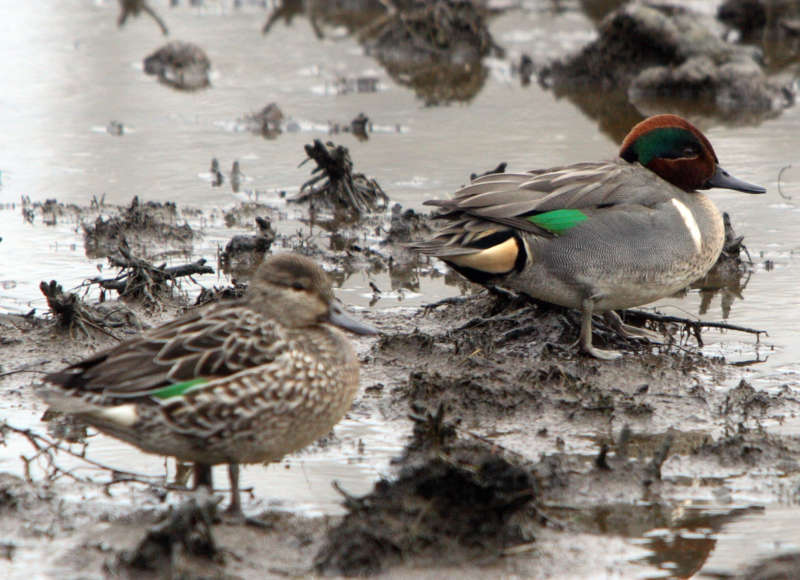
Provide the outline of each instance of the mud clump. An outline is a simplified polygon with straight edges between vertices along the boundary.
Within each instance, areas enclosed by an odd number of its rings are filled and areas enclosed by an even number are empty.
[[[194,239],[197,235],[187,223],[177,225],[177,206],[172,202],[163,203],[150,201],[142,203],[136,195],[128,207],[120,211],[118,215],[105,218],[99,215],[93,224],[83,224],[85,253],[90,258],[99,258],[108,256],[115,253],[123,240],[138,253],[144,255],[154,247],[153,242],[159,242],[159,245],[169,244],[178,246],[188,252]]]
[[[216,503],[210,500],[201,503],[192,498],[166,516],[163,520],[151,528],[134,551],[120,554],[116,563],[111,565],[106,571],[115,575],[124,570],[130,571],[131,577],[138,577],[144,572],[157,573],[158,577],[179,578],[225,578],[222,555],[216,544],[212,531],[212,524],[216,509]]]
[[[469,421],[485,421],[521,413],[561,413],[570,420],[587,419],[620,415],[642,419],[651,416],[655,408],[647,393],[649,389],[671,389],[675,381],[711,364],[699,354],[672,345],[676,325],[650,321],[634,312],[622,312],[627,323],[647,324],[666,332],[663,345],[621,338],[611,327],[596,320],[594,340],[625,352],[624,366],[611,365],[585,357],[572,346],[579,332],[580,322],[577,312],[526,298],[486,292],[464,298],[449,299],[428,308],[408,323],[417,327],[382,337],[373,347],[371,355],[377,363],[393,370],[394,382],[390,391],[392,404],[399,409],[415,399],[433,405],[443,402]]]
[[[764,32],[771,34],[797,35],[800,18],[800,6],[797,2],[789,1],[747,0],[726,0],[718,7],[717,18],[726,25],[739,31],[743,39],[749,41],[757,41]]]
[[[469,100],[480,90],[488,73],[480,60],[494,50],[501,53],[488,30],[485,9],[476,2],[460,0],[438,0],[431,2],[416,0],[409,0],[398,3],[398,9],[363,32],[365,51],[375,56],[397,82],[410,87],[429,105]]]
[[[273,139],[279,136],[282,132],[284,118],[284,114],[276,103],[271,102],[258,112],[249,114],[244,117],[241,122],[245,129],[256,134],[259,134],[268,139]]]
[[[385,245],[405,244],[424,237],[430,235],[433,231],[430,225],[430,221],[427,215],[421,214],[411,209],[404,209],[398,202],[392,206],[389,227],[389,231],[381,243]]]
[[[380,480],[370,494],[359,498],[346,497],[348,512],[341,523],[329,531],[327,541],[315,558],[315,571],[326,574],[369,575],[410,560],[419,566],[446,565],[482,557],[497,557],[508,547],[533,540],[530,530],[525,529],[525,511],[536,499],[535,483],[528,469],[510,462],[481,441],[468,442],[457,439],[454,426],[444,422],[441,408],[436,415],[413,416],[416,422],[413,436],[406,449],[397,478],[391,481]]]
[[[796,578],[800,578],[800,552],[794,551],[763,559],[762,561],[753,564],[744,572],[734,577],[734,580],[788,580]]]
[[[319,140],[315,140],[313,144],[304,146],[308,158],[302,163],[312,159],[317,165],[312,172],[313,177],[302,185],[300,192],[291,202],[308,202],[313,210],[320,208],[333,210],[344,217],[358,219],[365,213],[384,209],[388,204],[389,198],[374,179],[367,178],[364,174],[353,172],[353,163],[347,148],[330,142],[324,144]]]
[[[193,43],[174,41],[165,45],[144,59],[144,70],[146,74],[157,76],[159,81],[176,89],[189,91],[198,90],[210,86],[209,74],[210,68],[210,61],[204,50]]]
[[[244,279],[248,279],[257,266],[261,263],[264,256],[269,250],[276,238],[276,233],[268,218],[257,216],[255,220],[258,232],[254,235],[236,235],[227,244],[220,257],[219,265],[223,272],[231,276],[234,282]]]
[[[717,38],[703,23],[698,15],[686,9],[661,7],[639,4],[629,4],[609,14],[600,25],[599,38],[585,47],[578,54],[547,66],[540,72],[540,81],[561,93],[597,88],[608,91],[623,87],[630,101],[634,103],[667,99],[673,104],[709,102],[711,114],[740,121],[744,112],[755,118],[777,114],[793,102],[793,90],[790,83],[767,78],[758,62],[757,52],[749,47],[737,46]]]

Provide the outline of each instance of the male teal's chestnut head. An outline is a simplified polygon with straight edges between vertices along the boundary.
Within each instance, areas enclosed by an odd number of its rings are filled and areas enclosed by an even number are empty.
[[[645,119],[632,128],[622,143],[619,156],[629,162],[638,162],[658,175],[663,179],[686,191],[716,187],[736,190],[751,193],[765,193],[765,188],[735,178],[719,166],[717,157],[708,139],[693,125],[681,117],[669,114],[662,114]]]

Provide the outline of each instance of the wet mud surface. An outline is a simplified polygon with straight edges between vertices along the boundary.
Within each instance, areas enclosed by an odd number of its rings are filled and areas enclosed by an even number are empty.
[[[626,323],[644,325],[664,336],[660,344],[624,339],[597,321],[595,343],[625,352],[622,360],[609,363],[583,356],[573,345],[579,330],[579,313],[498,290],[473,287],[465,295],[418,307],[360,312],[382,330],[379,338],[361,343],[362,391],[353,412],[407,432],[406,448],[397,450],[389,472],[364,496],[341,489],[344,516],[303,518],[269,510],[258,514],[262,528],[225,525],[216,520],[216,504],[186,502],[179,476],[158,482],[108,468],[104,477],[76,478],[63,465],[63,436],[74,445],[93,445],[84,428],[55,419],[26,430],[9,423],[3,432],[5,441],[23,438],[25,472],[4,478],[0,523],[16,538],[5,545],[10,563],[57,541],[62,547],[49,567],[71,575],[87,569],[92,577],[278,577],[285,574],[362,575],[433,575],[457,569],[471,577],[499,573],[588,576],[585,566],[559,557],[564,542],[601,559],[605,542],[640,537],[657,528],[691,536],[678,546],[659,537],[648,541],[649,557],[638,561],[634,551],[605,563],[624,575],[678,561],[683,572],[699,567],[714,548],[713,531],[731,519],[760,507],[733,501],[728,477],[758,470],[757,487],[772,479],[800,476],[800,441],[771,432],[765,425],[800,412],[800,399],[790,387],[771,393],[756,390],[744,380],[734,387],[732,366],[701,354],[697,340],[710,331],[646,313],[623,312]],[[193,301],[178,278],[154,278],[155,265],[143,258],[121,265],[119,251],[134,259],[123,240],[109,264],[151,273],[147,292],[127,293],[124,285],[105,289],[103,303],[65,291],[55,282],[43,285],[51,305],[51,316],[7,315],[1,319],[6,360],[0,372],[6,394],[24,406],[45,411],[30,387],[36,373],[53,369],[199,304],[242,294],[249,270],[228,287],[204,287]],[[404,260],[409,270],[425,273],[432,265],[409,254],[401,244],[428,231],[430,218],[396,204],[390,211],[363,213],[359,222],[339,223],[314,240],[274,231],[266,217],[250,220],[252,234],[233,236],[220,260],[250,264],[276,248],[314,255],[335,277],[363,267],[391,270]],[[135,232],[143,246],[157,246],[181,209],[134,203],[107,211],[113,232]],[[732,232],[718,269],[734,273],[729,281],[736,286],[747,267],[740,238]],[[265,212],[265,208],[242,204],[230,220]],[[184,223],[189,241],[203,233]],[[92,220],[93,207],[72,209]],[[85,235],[87,252],[96,247],[94,235]],[[74,503],[74,493],[100,500]],[[320,448],[343,445],[335,436]]]
[[[35,235],[69,226],[83,261],[103,259],[98,271],[72,288],[42,269],[38,308],[0,314],[0,388],[4,401],[0,427],[0,576],[78,578],[276,578],[317,576],[598,578],[774,578],[799,576],[800,389],[791,366],[755,380],[747,365],[762,363],[774,347],[763,326],[703,322],[689,312],[661,313],[649,308],[621,313],[624,321],[659,333],[660,343],[624,339],[598,319],[594,326],[594,345],[622,351],[622,359],[608,363],[584,356],[574,345],[581,327],[579,313],[495,289],[474,286],[440,264],[410,252],[405,244],[429,236],[433,222],[417,201],[394,196],[404,186],[434,198],[503,160],[488,149],[455,151],[471,165],[437,181],[448,164],[436,158],[418,176],[403,165],[395,145],[407,129],[401,114],[378,122],[384,111],[369,108],[389,77],[434,124],[498,85],[493,76],[502,70],[502,90],[517,91],[538,77],[547,94],[564,97],[615,140],[669,93],[666,109],[752,126],[785,113],[796,91],[795,11],[759,12],[759,7],[726,1],[716,17],[728,30],[724,33],[683,7],[590,3],[565,9],[593,22],[597,33],[553,58],[502,48],[531,31],[489,31],[498,19],[562,11],[536,2],[510,9],[503,2],[405,1],[281,2],[268,14],[248,3],[265,38],[303,20],[327,52],[347,38],[382,71],[338,68],[321,91],[358,104],[329,116],[279,93],[225,112],[223,138],[239,135],[281,148],[268,180],[253,174],[254,156],[202,149],[181,171],[192,176],[191,201],[123,199],[115,204],[81,190],[85,203],[21,200],[0,208]],[[207,303],[243,295],[251,272],[265,254],[287,250],[307,254],[324,265],[344,301],[381,330],[379,338],[355,340],[362,366],[361,390],[346,420],[368,428],[339,427],[320,441],[269,470],[254,465],[244,508],[260,526],[231,525],[219,512],[216,500],[187,492],[187,470],[170,459],[154,470],[141,468],[139,452],[111,447],[86,426],[48,412],[31,387],[44,374]],[[228,54],[162,37],[181,25],[166,4],[121,1],[115,27],[153,27],[152,45],[136,57],[136,73],[156,75],[160,91],[194,100],[166,123],[194,118],[205,94],[231,88],[213,70]],[[726,249],[714,269],[682,294],[700,294],[698,310],[725,321],[769,268],[763,239],[748,253],[754,217],[742,210],[726,216]],[[305,510],[270,499],[270,483],[293,471],[292,485],[331,493],[330,481],[312,472],[315,460],[360,473],[366,489],[336,484],[334,508]],[[120,120],[100,128],[122,143],[138,133]],[[281,166],[302,167],[303,175],[290,183]],[[371,149],[382,142],[392,153],[378,162]],[[450,297],[423,295],[434,280]],[[296,76],[316,83],[314,64]],[[388,167],[400,175],[386,181],[375,176]],[[462,134],[450,126],[447,147]],[[193,204],[194,194],[214,201]],[[784,214],[795,208],[785,196]],[[753,47],[769,55],[762,63]]]

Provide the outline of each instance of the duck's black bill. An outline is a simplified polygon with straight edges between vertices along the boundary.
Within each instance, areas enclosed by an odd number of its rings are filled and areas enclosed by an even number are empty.
[[[705,183],[705,188],[725,188],[749,193],[758,194],[765,193],[766,189],[760,186],[749,183],[734,177],[717,164],[715,172],[709,180]]]
[[[340,304],[334,301],[331,305],[330,309],[329,322],[344,329],[356,334],[367,335],[371,335],[378,334],[378,329],[367,323],[359,321],[352,317],[343,310]]]

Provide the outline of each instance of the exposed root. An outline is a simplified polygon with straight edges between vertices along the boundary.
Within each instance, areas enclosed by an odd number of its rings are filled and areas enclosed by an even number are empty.
[[[348,149],[330,142],[324,144],[319,140],[315,140],[313,145],[306,145],[305,150],[308,157],[301,165],[310,159],[315,161],[317,166],[312,172],[313,177],[302,185],[299,195],[291,200],[295,202],[310,202],[312,208],[319,206],[346,211],[353,218],[360,218],[363,213],[384,209],[388,204],[389,198],[374,179],[370,179],[360,173],[353,173],[353,164]]]
[[[171,294],[177,278],[199,274],[213,273],[213,269],[205,264],[206,259],[200,259],[195,262],[178,266],[166,267],[165,263],[158,267],[143,259],[134,257],[126,243],[122,242],[119,247],[119,254],[108,257],[110,264],[121,269],[117,276],[112,279],[95,278],[91,282],[98,284],[104,289],[117,291],[122,298],[144,301],[149,306],[159,305],[163,299]]]
[[[121,322],[111,320],[105,315],[87,305],[73,292],[65,293],[61,285],[52,279],[49,283],[44,281],[40,282],[40,289],[46,298],[49,307],[57,323],[59,328],[66,330],[73,339],[78,331],[85,337],[90,336],[90,331],[96,331],[117,338],[105,328],[123,326]]]

